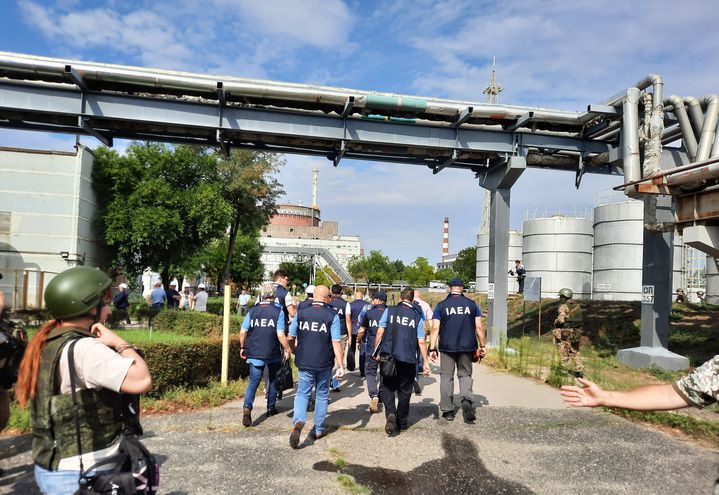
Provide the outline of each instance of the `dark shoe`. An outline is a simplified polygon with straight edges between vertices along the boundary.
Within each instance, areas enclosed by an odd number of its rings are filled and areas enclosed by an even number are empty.
[[[266,414],[269,417],[279,414],[279,411],[275,408],[270,408],[271,409],[268,409]]]
[[[442,413],[442,417],[447,421],[454,421],[455,417],[455,415],[453,411],[447,411]]]
[[[314,430],[311,433],[311,438],[315,441],[319,440],[323,438],[328,434],[324,432],[318,433]]]
[[[250,427],[252,423],[251,414],[251,409],[244,406],[243,410],[242,425],[245,427]]]
[[[415,395],[421,396],[422,392],[422,388],[418,380],[416,379],[414,382],[413,386],[413,390]]]
[[[277,400],[281,400],[283,396],[283,391],[280,390],[278,391],[276,396]]]
[[[471,422],[475,421],[476,417],[475,413],[472,406],[471,402],[467,400],[463,400],[461,405],[464,419],[465,422]]]
[[[299,442],[301,431],[304,425],[303,421],[298,421],[293,425],[289,441],[290,445],[293,449],[297,449],[299,445]]]
[[[379,401],[378,397],[373,397],[371,400],[370,404],[369,409],[371,413],[378,413],[379,411]]]
[[[396,433],[397,432],[397,428],[396,417],[394,414],[388,414],[387,419],[385,427],[385,431],[387,435],[392,435]]]

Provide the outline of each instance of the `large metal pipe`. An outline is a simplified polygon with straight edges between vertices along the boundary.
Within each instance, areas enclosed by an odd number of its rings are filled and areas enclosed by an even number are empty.
[[[711,149],[714,143],[717,124],[719,117],[719,95],[708,95],[704,97],[703,101],[706,106],[706,115],[704,119],[701,134],[701,138],[699,144],[695,161],[703,161],[709,158]]]
[[[640,94],[640,90],[635,87],[627,89],[627,94],[623,104],[623,124],[621,136],[621,145],[623,160],[623,168],[625,184],[631,182],[641,179],[641,170],[639,148],[638,125],[638,105]],[[624,192],[629,195],[633,194],[636,189],[633,187],[627,187]]]
[[[715,158],[719,157],[719,123],[718,121],[717,126],[717,127],[715,131],[715,136],[713,145],[711,149],[710,156],[710,158]]]
[[[684,101],[680,96],[672,95],[665,99],[664,104],[673,106],[675,116],[676,116],[682,131],[682,137],[684,145],[691,160],[694,161],[697,150],[697,142],[688,117]]]
[[[198,74],[78,61],[72,61],[5,52],[0,52],[0,75],[16,79],[42,80],[52,82],[68,82],[66,67],[73,69],[79,76],[100,88],[119,88],[142,92],[178,94],[217,99],[217,83],[221,81],[227,99],[231,101],[241,101],[243,97],[256,99],[264,103],[292,108],[315,108],[319,105],[335,107],[339,112],[343,109],[350,96],[354,96],[354,109],[365,109],[389,110],[411,114],[423,114],[450,121],[469,107],[473,108],[471,120],[484,119],[498,122],[516,120],[533,112],[531,123],[547,123],[571,126],[580,126],[597,116],[588,112],[574,112],[533,107],[513,106],[433,98],[426,98],[331,87]]]
[[[682,131],[678,123],[674,125],[665,129],[662,135],[661,141],[663,145],[670,143],[680,138],[682,134]]]
[[[664,101],[663,96],[663,80],[662,76],[655,74],[649,74],[641,79],[635,84],[632,86],[641,90],[645,89],[651,85],[653,87],[654,103],[655,107]],[[602,104],[610,106],[616,106],[623,103],[627,96],[626,92],[621,92],[604,101]]]
[[[676,186],[683,185],[688,191],[700,186],[702,181],[710,179],[715,179],[719,178],[719,163],[712,163],[703,166],[679,172],[666,176],[666,183],[671,186]]]
[[[690,119],[696,140],[700,140],[704,119],[704,113],[700,101],[696,98],[692,96],[684,98],[685,105],[687,108]]]

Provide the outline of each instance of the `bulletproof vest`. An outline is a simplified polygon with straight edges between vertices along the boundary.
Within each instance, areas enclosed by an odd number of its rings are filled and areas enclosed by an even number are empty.
[[[435,309],[435,314],[440,313],[440,328],[438,349],[442,352],[475,352],[478,347],[475,329],[475,318],[479,313],[476,303],[463,295],[450,293],[447,298],[439,303]]]
[[[60,374],[58,368],[63,347],[72,340],[95,335],[78,328],[64,328],[51,330],[41,355],[41,361],[35,397],[29,401],[30,416],[33,434],[32,457],[35,463],[45,469],[56,470],[61,459],[79,455],[75,424],[72,412],[73,402],[71,393],[60,394]],[[121,394],[107,389],[83,389],[76,392],[78,402],[81,445],[83,454],[107,448],[115,442],[124,429],[123,404]]]
[[[285,328],[289,330],[289,312],[285,303],[288,292],[286,288],[279,284],[274,283],[276,290],[276,301],[281,308],[284,315],[285,321]]]
[[[361,299],[356,299],[350,303],[351,313],[351,317],[353,334],[355,334],[360,326],[358,318],[360,314],[366,303]]]
[[[312,305],[314,299],[308,298],[298,303],[297,309],[298,313],[299,311],[308,307]]]
[[[387,321],[380,354],[390,354],[394,356],[397,361],[408,363],[417,363],[418,339],[418,328],[422,319],[421,315],[410,305],[400,303],[399,305],[388,309]]]
[[[268,301],[263,301],[258,305],[251,308],[248,315],[250,326],[245,344],[245,350],[246,354],[249,358],[262,359],[270,359],[280,357],[280,343],[277,336],[277,322],[281,312],[281,308],[275,303]]]
[[[339,317],[340,323],[341,335],[347,335],[348,333],[346,324],[345,313],[347,302],[340,296],[336,295],[332,295],[332,298],[329,304],[337,313]]]
[[[379,324],[383,314],[388,307],[384,304],[379,304],[374,306],[366,312],[362,325],[366,329],[365,340],[371,348],[368,352],[374,351],[374,344]]]
[[[322,303],[318,302],[303,310],[297,317],[297,342],[295,356],[295,363],[298,369],[319,370],[331,368],[335,359],[331,335],[331,329],[332,323],[337,314],[335,310]]]

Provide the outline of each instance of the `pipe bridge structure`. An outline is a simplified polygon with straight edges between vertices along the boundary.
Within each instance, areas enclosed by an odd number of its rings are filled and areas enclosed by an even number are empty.
[[[719,96],[710,95],[703,98],[664,96],[664,80],[658,75],[648,75],[616,95],[593,103],[579,111],[572,111],[411,96],[370,91],[267,81],[56,59],[0,52],[0,127],[88,135],[111,147],[116,138],[217,146],[227,153],[234,147],[274,152],[325,156],[337,167],[343,158],[381,161],[425,167],[428,173],[439,174],[446,168],[465,169],[481,187],[491,191],[489,284],[493,284],[495,299],[490,300],[487,325],[490,345],[498,345],[507,328],[507,263],[511,187],[528,167],[574,172],[577,188],[585,174],[614,174],[628,195],[643,197],[645,204],[643,285],[652,289],[642,307],[642,346],[619,356],[633,364],[671,368],[686,367],[689,361],[666,351],[671,297],[672,236],[676,228],[683,229],[685,242],[714,255],[719,244],[717,203],[719,168],[719,142],[717,135]],[[483,196],[478,194],[475,211],[480,222]]]

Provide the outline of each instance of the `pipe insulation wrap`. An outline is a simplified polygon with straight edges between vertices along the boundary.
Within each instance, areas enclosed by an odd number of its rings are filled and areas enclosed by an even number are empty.
[[[424,113],[427,109],[427,102],[421,99],[408,97],[399,96],[367,95],[366,100],[366,107],[373,109],[391,110],[398,111],[404,111],[418,113]]]
[[[623,113],[624,117],[621,138],[621,144],[623,160],[623,167],[625,183],[633,182],[641,179],[639,140],[638,104],[640,96],[640,89],[633,87],[627,90],[627,94],[623,104]],[[628,194],[634,192],[635,187],[627,187],[624,191]]]

